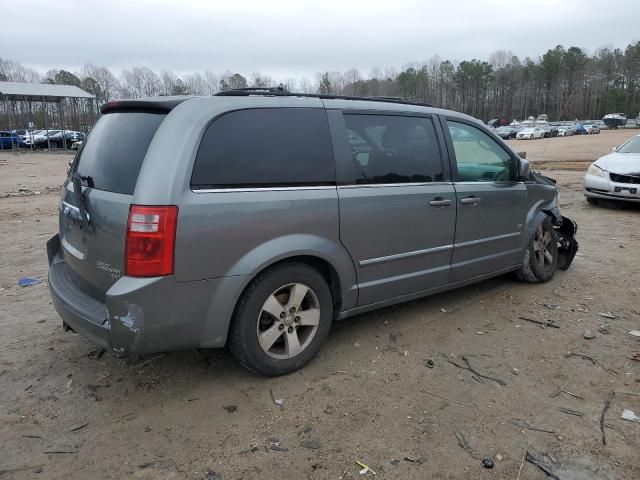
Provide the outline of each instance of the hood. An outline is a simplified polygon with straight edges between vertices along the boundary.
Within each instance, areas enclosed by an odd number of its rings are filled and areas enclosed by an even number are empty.
[[[629,154],[614,152],[602,157],[595,162],[596,165],[607,171],[619,174],[628,175],[636,175],[640,176],[640,154]]]

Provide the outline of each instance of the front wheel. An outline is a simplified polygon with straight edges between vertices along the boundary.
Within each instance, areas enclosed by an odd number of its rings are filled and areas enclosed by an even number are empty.
[[[558,244],[550,217],[546,217],[538,226],[531,236],[525,255],[522,268],[516,272],[516,276],[522,281],[533,283],[541,283],[549,281],[553,276],[557,268],[558,258]]]
[[[286,263],[267,270],[259,275],[249,286],[239,301],[230,331],[229,348],[238,361],[245,367],[259,375],[276,376],[290,373],[302,367],[316,355],[328,335],[333,318],[333,302],[331,293],[326,281],[314,268],[302,263]]]

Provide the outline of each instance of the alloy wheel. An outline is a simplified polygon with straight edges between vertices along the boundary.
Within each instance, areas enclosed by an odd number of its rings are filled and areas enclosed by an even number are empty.
[[[547,270],[553,263],[553,254],[551,250],[551,245],[554,240],[553,233],[547,229],[546,230],[541,223],[537,229],[533,240],[535,257],[538,264],[543,270]]]
[[[277,359],[289,359],[301,353],[310,344],[318,329],[320,318],[320,304],[317,296],[311,288],[301,283],[292,283],[281,287],[271,294],[263,304],[257,319],[257,333],[260,346],[267,355]]]

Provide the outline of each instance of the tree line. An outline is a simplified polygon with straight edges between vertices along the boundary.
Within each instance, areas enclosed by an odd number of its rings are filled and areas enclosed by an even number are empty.
[[[584,49],[559,45],[536,58],[520,58],[509,50],[497,50],[486,60],[471,59],[458,62],[435,56],[425,62],[406,65],[402,70],[374,68],[366,76],[355,68],[345,72],[329,71],[317,73],[313,80],[291,78],[278,82],[268,75],[256,72],[247,77],[230,71],[218,74],[208,70],[179,76],[171,71],[155,72],[147,67],[133,67],[116,75],[106,67],[87,63],[80,71],[72,72],[62,69],[52,69],[43,74],[14,61],[0,58],[0,81],[47,83],[77,86],[96,96],[98,104],[117,99],[146,97],[162,95],[211,95],[217,92],[235,88],[283,86],[288,91],[337,95],[400,97],[466,113],[486,121],[497,116],[522,119],[544,113],[552,120],[597,119],[608,113],[623,112],[634,118],[640,110],[640,41],[630,43],[625,48],[601,47],[589,55]],[[2,123],[6,124],[10,113],[23,125],[25,116],[31,115],[41,128],[43,116],[50,115],[56,125],[56,105],[28,105],[23,101],[9,107],[0,105]],[[71,121],[76,125],[93,122],[97,113],[91,103],[66,101]]]

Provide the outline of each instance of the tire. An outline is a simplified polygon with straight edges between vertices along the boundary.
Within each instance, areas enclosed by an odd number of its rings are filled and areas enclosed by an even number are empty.
[[[228,345],[230,351],[241,365],[255,373],[266,376],[279,376],[296,371],[310,361],[317,353],[329,333],[333,317],[333,299],[328,285],[320,273],[306,264],[293,262],[281,264],[266,270],[255,278],[247,288],[238,302],[230,330]],[[298,301],[291,298],[294,294],[303,300]],[[262,345],[258,337],[262,336]]]
[[[519,280],[530,283],[543,283],[549,281],[553,276],[557,268],[558,260],[558,244],[552,222],[550,217],[547,216],[537,227],[531,236],[528,247],[525,254],[522,268],[515,273]]]
[[[590,197],[586,197],[587,202],[592,205],[596,205],[597,206],[599,204],[598,199]]]

